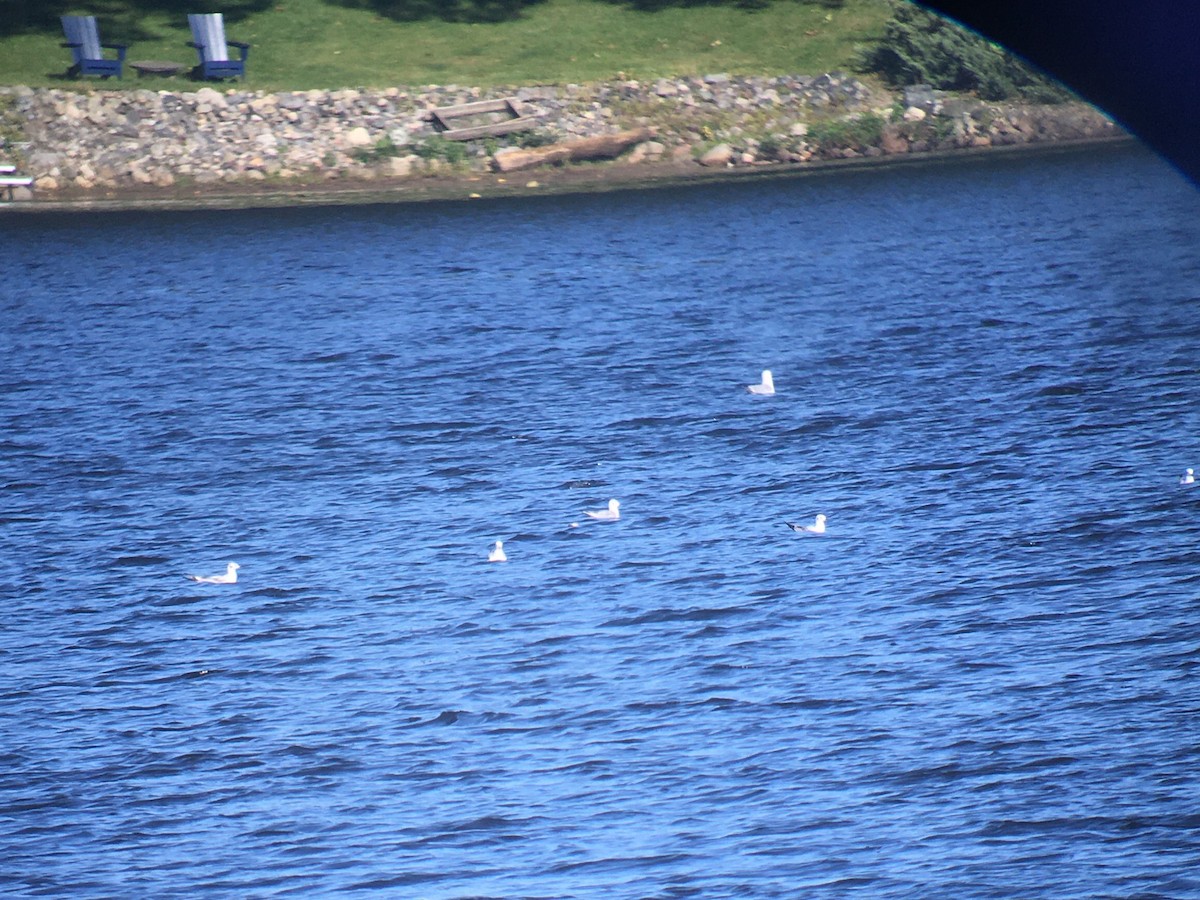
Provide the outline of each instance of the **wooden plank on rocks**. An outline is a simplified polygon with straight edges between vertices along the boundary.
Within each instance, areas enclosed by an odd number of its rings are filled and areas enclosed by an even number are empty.
[[[440,133],[441,137],[450,140],[469,140],[487,136],[497,136],[518,131],[529,130],[535,127],[535,120],[525,117],[521,117],[505,121],[482,125],[448,130]]]
[[[500,98],[502,99],[479,101],[437,108],[432,112],[441,118],[452,118],[465,115],[470,115],[483,113],[508,111],[514,115],[518,114],[513,108],[513,102],[511,98]]]
[[[524,108],[515,98],[502,98],[454,105],[431,110],[429,116],[441,136],[449,140],[469,140],[482,137],[501,135],[534,127],[532,118],[526,116]],[[453,127],[454,120],[489,115],[499,113],[509,116],[506,120],[480,123],[457,128]]]
[[[515,98],[501,98],[454,105],[431,110],[429,116],[444,138],[455,140],[466,140],[476,137],[508,133],[512,131],[530,127],[525,121],[515,127],[505,127],[510,122],[521,120],[524,116],[524,109]],[[486,115],[495,113],[504,113],[509,117],[506,121],[486,123],[454,129],[453,124],[455,119]]]

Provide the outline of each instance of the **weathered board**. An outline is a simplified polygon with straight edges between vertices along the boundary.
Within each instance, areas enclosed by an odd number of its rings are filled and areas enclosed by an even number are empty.
[[[438,108],[430,111],[429,116],[442,137],[449,140],[468,140],[489,136],[496,136],[534,128],[534,119],[526,115],[518,100],[511,98],[481,101]],[[507,119],[454,128],[455,121],[490,115],[498,113],[508,115]]]

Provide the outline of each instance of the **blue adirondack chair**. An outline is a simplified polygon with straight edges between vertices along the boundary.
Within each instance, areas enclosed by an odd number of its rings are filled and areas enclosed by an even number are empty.
[[[100,42],[95,16],[62,16],[61,20],[66,40],[62,45],[71,49],[75,61],[66,74],[73,76],[95,74],[106,78],[112,75],[121,78],[127,45],[104,44]],[[118,55],[116,59],[105,58],[101,48],[116,50]]]
[[[189,45],[196,48],[200,62],[193,72],[203,79],[221,79],[235,77],[245,78],[245,66],[250,44],[226,40],[222,13],[206,14],[189,14],[188,18],[193,38]],[[235,60],[230,58],[228,46],[238,47],[240,51],[240,59]]]

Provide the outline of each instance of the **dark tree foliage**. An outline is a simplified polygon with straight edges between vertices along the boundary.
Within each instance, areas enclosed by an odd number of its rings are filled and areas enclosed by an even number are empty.
[[[478,23],[500,22],[520,18],[524,11],[543,0],[330,0],[333,4],[349,8],[368,9],[383,17],[398,21],[414,21],[437,19],[449,22]]]
[[[60,30],[60,15],[83,11],[100,19],[103,40],[132,42],[148,36],[140,24],[148,14],[166,12],[186,24],[186,14],[200,12],[222,12],[227,22],[235,23],[250,14],[265,10],[277,0],[213,0],[199,3],[195,0],[88,0],[82,5],[74,0],[0,0],[0,36],[21,33],[54,33]]]
[[[645,12],[654,12],[670,8],[684,8],[706,6],[732,6],[746,10],[764,9],[771,5],[772,0],[606,0],[610,3]],[[846,0],[787,0],[798,4],[819,6],[830,9],[837,9],[844,6]]]
[[[1070,95],[1066,90],[1010,52],[956,23],[907,2],[892,2],[893,13],[880,43],[863,54],[863,69],[881,74],[894,85],[928,84],[939,90],[974,91],[985,100],[1001,100],[1019,97],[1039,102],[1054,102],[1068,99]]]
[[[341,6],[372,9],[376,14],[399,21],[414,21],[433,18],[455,22],[498,22],[519,18],[526,8],[543,0],[329,0]],[[646,12],[652,12],[665,9],[725,5],[751,10],[766,8],[773,0],[606,0],[611,3]],[[831,8],[841,8],[846,0],[786,0],[790,2],[811,4]]]
[[[112,39],[137,40],[145,35],[139,24],[145,14],[165,12],[182,17],[195,11],[222,12],[228,22],[235,22],[249,14],[265,10],[278,0],[212,0],[198,5],[196,0],[88,0],[86,11],[102,20],[105,38]],[[441,20],[450,22],[483,23],[507,21],[519,18],[525,11],[544,0],[326,0],[330,5],[370,10],[378,15],[397,21]],[[58,30],[60,15],[81,8],[75,0],[0,0],[0,35]],[[606,0],[613,3],[648,12],[675,7],[726,5],[750,10],[764,8],[774,2],[791,2],[840,9],[846,0]]]

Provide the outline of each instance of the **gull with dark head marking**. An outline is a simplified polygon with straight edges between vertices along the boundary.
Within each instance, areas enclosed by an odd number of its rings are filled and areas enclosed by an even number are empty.
[[[614,521],[619,519],[619,501],[616,499],[610,499],[606,509],[596,510],[586,510],[585,513],[588,517],[599,520],[608,521]]]
[[[761,383],[747,386],[747,390],[752,394],[767,395],[771,395],[775,393],[772,374],[770,370],[763,370],[761,374]]]
[[[503,547],[503,541],[497,540],[489,553],[488,558],[488,562],[504,562],[508,559]]]
[[[204,575],[188,574],[184,577],[199,583],[214,584],[229,584],[236,583],[238,578],[237,571],[240,567],[238,563],[234,562],[229,562],[224,573],[212,575]]]
[[[799,533],[818,534],[824,534],[826,530],[826,516],[823,514],[817,514],[812,524],[805,525],[788,522],[784,523],[794,531]]]

